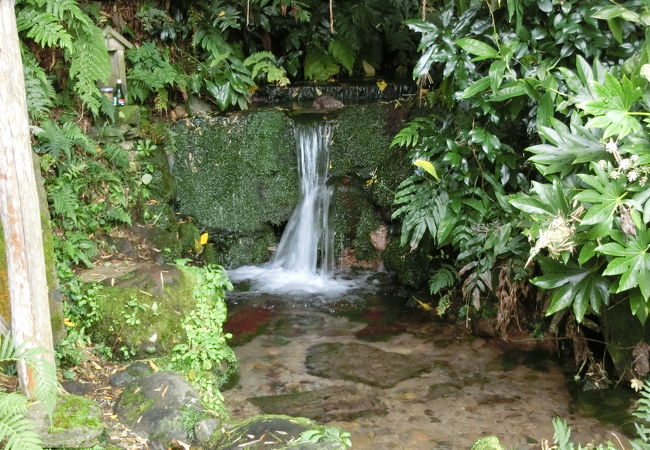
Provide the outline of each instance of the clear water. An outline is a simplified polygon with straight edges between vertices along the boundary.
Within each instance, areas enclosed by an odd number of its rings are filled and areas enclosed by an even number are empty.
[[[333,275],[334,264],[333,247],[333,232],[329,223],[330,210],[333,187],[327,184],[328,175],[329,153],[331,138],[331,124],[324,122],[295,122],[294,129],[297,147],[301,201],[293,212],[271,261],[261,266],[245,266],[229,272],[230,278],[235,282],[250,281],[253,291],[272,293],[300,293],[328,295],[341,295],[355,284],[349,280],[336,279]]]

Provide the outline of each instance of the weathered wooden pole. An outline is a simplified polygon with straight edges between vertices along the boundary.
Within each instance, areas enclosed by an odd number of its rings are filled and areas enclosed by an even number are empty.
[[[11,322],[12,334],[17,343],[24,343],[28,348],[41,347],[49,352],[44,357],[53,363],[54,357],[43,246],[40,212],[32,155],[23,73],[13,0],[0,0],[0,217],[3,227],[6,251],[8,284],[11,307]],[[34,374],[22,363],[18,368],[20,386],[30,398],[34,398],[35,388]]]

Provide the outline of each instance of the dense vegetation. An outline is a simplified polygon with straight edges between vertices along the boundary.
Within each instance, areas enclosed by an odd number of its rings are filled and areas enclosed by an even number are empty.
[[[136,45],[127,51],[129,100],[165,118],[192,97],[201,96],[222,110],[245,109],[258,86],[306,81],[336,81],[376,74],[395,77],[413,75],[419,81],[418,114],[394,137],[393,146],[406,148],[415,169],[396,191],[393,220],[401,226],[401,244],[434,260],[435,270],[428,275],[432,304],[441,315],[451,309],[459,320],[494,316],[502,336],[522,327],[541,337],[546,331],[571,337],[582,373],[603,374],[603,362],[592,355],[583,337],[586,329],[603,335],[606,314],[615,305],[625,304],[624,315],[633,315],[644,327],[650,311],[650,188],[650,140],[648,130],[650,111],[650,8],[641,0],[614,3],[606,0],[415,1],[339,0],[332,3],[313,0],[237,0],[174,2],[90,2],[71,0],[18,0],[16,6],[35,151],[39,154],[55,231],[55,247],[61,276],[67,281],[68,315],[75,321],[92,320],[93,288],[76,283],[70,267],[91,264],[101,250],[102,235],[137,220],[155,222],[161,218],[137,213],[137,207],[151,201],[153,171],[149,161],[164,136],[154,122],[141,124],[143,134],[129,151],[121,145],[129,129],[118,126],[120,114],[96,87],[96,80],[107,80],[110,69],[102,28],[111,25]],[[648,375],[650,354],[642,330],[640,339],[627,346],[635,361],[631,378]],[[178,348],[173,361],[184,366],[211,364],[210,358]],[[78,327],[66,343],[86,340]],[[74,360],[63,347],[61,357]]]

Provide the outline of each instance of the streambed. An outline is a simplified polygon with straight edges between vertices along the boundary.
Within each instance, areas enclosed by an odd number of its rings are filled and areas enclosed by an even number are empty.
[[[245,285],[230,296],[228,329],[234,334],[235,350],[240,363],[241,377],[236,387],[224,393],[233,419],[241,419],[265,412],[307,416],[350,432],[354,449],[468,449],[480,437],[495,434],[507,448],[540,448],[541,439],[553,439],[552,419],[560,415],[571,425],[574,441],[581,442],[614,440],[613,431],[627,447],[627,440],[617,427],[579,414],[571,400],[564,371],[556,361],[541,353],[524,353],[506,349],[496,342],[470,336],[464,326],[447,324],[405,306],[408,295],[397,288],[374,283],[366,283],[336,299],[307,295],[273,295],[247,291]]]

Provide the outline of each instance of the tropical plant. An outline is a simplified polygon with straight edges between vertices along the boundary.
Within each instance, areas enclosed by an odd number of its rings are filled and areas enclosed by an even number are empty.
[[[37,348],[27,349],[22,345],[17,345],[11,337],[0,335],[0,364],[15,363],[24,364],[31,369],[35,377],[35,393],[38,400],[43,406],[50,416],[54,410],[58,389],[55,366],[41,357],[45,350]],[[0,442],[6,450],[40,450],[42,446],[42,441],[39,435],[33,431],[33,424],[26,415],[27,411],[28,400],[26,396],[17,392],[8,392],[0,391]]]

